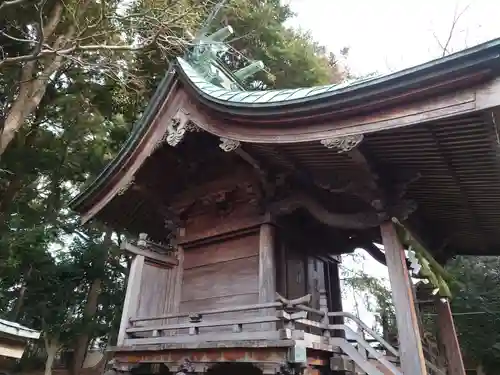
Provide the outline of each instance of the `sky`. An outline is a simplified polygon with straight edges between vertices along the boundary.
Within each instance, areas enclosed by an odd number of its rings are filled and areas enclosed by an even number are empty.
[[[421,0],[417,1],[399,0],[285,0],[296,14],[295,18],[289,22],[289,26],[310,31],[313,38],[332,52],[336,53],[345,47],[349,47],[349,54],[346,63],[352,73],[359,75],[374,73],[387,73],[407,68],[440,57],[449,37],[452,26],[455,20],[455,26],[448,45],[449,52],[455,52],[500,37],[500,1],[492,0]],[[343,258],[342,269],[353,271],[363,270],[367,273],[383,280],[389,286],[387,268],[374,260],[365,252],[355,251],[364,255],[364,261],[355,260],[348,256]],[[358,300],[360,317],[371,326],[375,319]],[[344,310],[356,313],[355,302],[351,294],[344,299]]]
[[[488,40],[500,37],[500,23],[498,19],[500,12],[500,2],[495,0],[422,0],[416,1],[400,0],[285,0],[297,15],[288,25],[310,31],[314,39],[334,53],[345,47],[350,47],[347,64],[355,74],[366,74],[375,72],[384,73],[402,69],[422,63],[440,56],[442,49],[439,44],[445,44],[456,15],[460,15],[450,42],[453,51],[473,46]]]

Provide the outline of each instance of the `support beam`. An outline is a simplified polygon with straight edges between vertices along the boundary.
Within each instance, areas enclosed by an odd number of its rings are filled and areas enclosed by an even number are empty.
[[[444,346],[447,363],[448,375],[464,375],[466,374],[462,356],[455,328],[449,301],[445,300],[437,299],[436,302],[437,317],[439,332],[439,338],[443,348]]]
[[[400,355],[402,371],[405,375],[427,375],[424,357],[413,295],[412,288],[403,247],[399,241],[393,222],[385,222],[380,226],[389,274],[392,292],[396,315],[400,348]]]
[[[125,298],[123,306],[120,327],[117,342],[117,346],[119,347],[124,345],[126,337],[126,330],[129,326],[130,322],[129,319],[136,315],[139,301],[141,281],[145,262],[145,257],[142,255],[135,255],[132,260],[130,269],[129,271],[127,287]]]

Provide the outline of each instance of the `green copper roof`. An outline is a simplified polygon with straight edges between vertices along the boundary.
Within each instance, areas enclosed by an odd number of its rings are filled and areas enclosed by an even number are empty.
[[[434,79],[443,74],[454,74],[459,76],[470,68],[477,70],[481,67],[498,69],[498,58],[500,51],[500,39],[496,39],[468,49],[413,67],[393,73],[375,76],[365,79],[351,80],[338,84],[279,90],[244,90],[234,74],[224,67],[222,63],[217,60],[215,53],[196,54],[192,53],[177,59],[178,69],[191,85],[204,97],[223,106],[268,107],[278,107],[291,104],[310,103],[319,99],[338,97],[350,93],[368,88],[382,96],[387,84],[399,86],[403,81],[405,85],[418,86],[423,77],[427,79]],[[211,48],[219,50],[224,43],[217,43],[211,42],[203,45],[207,50]]]
[[[248,103],[274,103],[278,104],[282,102],[313,97],[317,95],[326,93],[341,89],[352,85],[367,82],[376,78],[371,76],[369,79],[351,80],[339,84],[335,84],[311,87],[293,89],[275,90],[248,91],[242,90],[230,90],[214,84],[207,80],[200,71],[199,71],[184,58],[178,58],[179,65],[190,80],[197,88],[215,99],[229,102]]]

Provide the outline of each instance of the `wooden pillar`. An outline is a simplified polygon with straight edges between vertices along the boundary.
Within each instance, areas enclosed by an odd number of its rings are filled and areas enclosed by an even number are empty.
[[[268,223],[263,223],[260,228],[259,253],[259,303],[275,302],[276,298],[276,277],[275,246],[275,227]],[[261,330],[276,330],[278,326],[274,323],[263,323],[261,326]],[[262,315],[271,315],[275,313],[275,309],[266,309],[262,311]]]
[[[439,329],[439,338],[443,348],[444,348],[447,362],[448,375],[464,375],[466,374],[462,356],[455,328],[449,301],[439,299],[436,301],[437,321]]]
[[[139,300],[141,282],[145,259],[144,255],[134,255],[131,264],[129,272],[126,293],[123,306],[120,327],[117,342],[117,346],[123,346],[126,338],[126,330],[129,326],[129,320],[137,311]]]
[[[268,223],[263,223],[260,228],[259,255],[259,303],[274,302],[276,299],[276,272],[275,251],[274,247],[275,239],[275,227]]]
[[[402,373],[406,375],[425,375],[427,374],[418,323],[413,296],[412,287],[406,263],[404,249],[398,238],[393,222],[386,222],[381,225],[381,232],[390,280],[395,309],[400,347],[400,356]]]
[[[329,311],[335,312],[339,312],[343,311],[342,300],[342,295],[339,266],[339,263],[335,262],[325,262],[326,286],[328,298],[328,307]],[[344,319],[342,316],[330,317],[330,323],[332,324],[339,325],[344,324]],[[345,337],[345,331],[341,330],[335,330],[332,334],[336,337]]]

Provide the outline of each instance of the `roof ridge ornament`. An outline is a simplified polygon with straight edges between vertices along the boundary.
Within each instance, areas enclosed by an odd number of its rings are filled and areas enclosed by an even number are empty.
[[[230,139],[221,137],[221,139],[220,137],[221,143],[220,142],[219,146],[224,152],[230,152],[235,150],[240,147],[241,143],[237,140]]]
[[[337,137],[327,138],[320,141],[322,145],[329,149],[337,149],[337,153],[343,153],[351,151],[355,148],[362,142],[364,138],[364,134],[353,134],[349,135]]]

